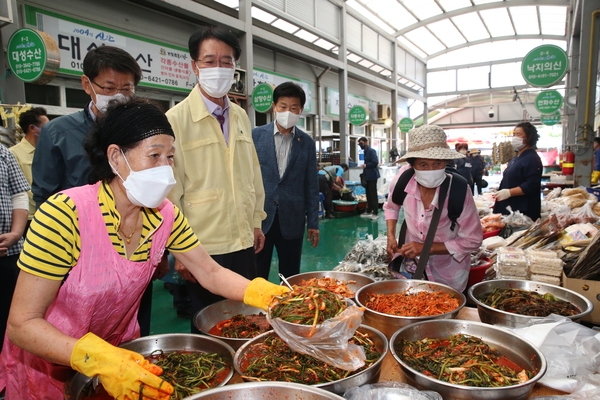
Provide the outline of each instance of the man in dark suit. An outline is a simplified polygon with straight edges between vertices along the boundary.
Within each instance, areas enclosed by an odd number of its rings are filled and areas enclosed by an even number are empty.
[[[279,272],[287,277],[299,273],[305,223],[308,227],[307,239],[313,247],[317,247],[319,239],[318,220],[319,197],[315,143],[313,139],[295,126],[303,109],[306,99],[304,91],[300,86],[292,82],[285,82],[275,88],[273,94],[273,108],[276,121],[253,129],[252,134],[260,164],[265,192],[265,210],[267,217],[262,223],[262,230],[265,235],[265,243],[263,249],[256,255],[258,276],[268,279],[273,250],[276,247],[279,260]]]
[[[361,137],[358,141],[360,148],[363,149],[364,155],[364,162],[363,166],[365,179],[367,183],[366,189],[367,203],[367,208],[361,217],[376,220],[378,219],[378,206],[377,181],[380,176],[379,169],[379,163],[377,153],[374,149],[370,147],[366,137]]]

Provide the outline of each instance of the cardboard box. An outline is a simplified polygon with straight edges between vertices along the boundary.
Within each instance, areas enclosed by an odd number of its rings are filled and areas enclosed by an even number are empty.
[[[591,314],[581,319],[584,321],[599,324],[600,324],[600,281],[589,280],[569,278],[563,272],[562,279],[562,286],[566,288],[574,291],[582,295],[592,302],[594,308]]]

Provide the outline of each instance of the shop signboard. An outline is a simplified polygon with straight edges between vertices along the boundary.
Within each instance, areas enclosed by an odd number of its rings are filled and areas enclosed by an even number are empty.
[[[56,75],[59,67],[60,59],[59,49],[57,44],[51,36],[43,32],[27,28],[22,28],[14,32],[8,42],[6,51],[9,65],[13,73],[20,79],[26,82],[40,84],[44,84],[50,82]]]
[[[541,116],[541,120],[542,124],[549,126],[555,125],[560,122],[561,118],[561,116],[559,112],[555,112],[551,114],[542,114]]]
[[[405,133],[409,131],[409,130],[413,128],[414,124],[413,120],[411,118],[405,117],[406,118],[402,118],[399,123],[399,128],[401,132]]]
[[[339,91],[335,89],[328,88],[327,93],[327,114],[331,116],[339,116]],[[348,99],[347,110],[349,111],[355,106],[362,106],[368,113],[370,109],[370,100],[364,97],[359,96],[351,94],[347,95]]]
[[[527,83],[535,87],[550,87],[560,82],[566,74],[568,66],[568,58],[566,52],[561,48],[555,45],[546,44],[537,47],[530,51],[523,59],[521,67],[522,76]]]
[[[535,106],[538,111],[542,114],[551,114],[557,111],[561,108],[563,101],[563,96],[556,90],[546,90],[538,94],[535,99]]]
[[[358,126],[362,125],[366,122],[368,118],[367,119],[368,114],[366,109],[363,106],[357,105],[351,108],[348,113],[348,119],[351,124],[354,125]]]
[[[257,112],[263,113],[267,113],[271,109],[273,101],[273,87],[269,84],[265,83],[261,83],[254,87],[251,98],[252,104],[254,108]]]
[[[309,113],[312,111],[311,90],[311,83],[308,81],[278,73],[273,72],[259,68],[253,68],[253,86],[255,87],[263,83],[270,84],[273,88],[284,82],[292,81],[302,87],[306,95],[306,102],[303,110],[303,114]]]
[[[119,31],[114,29],[83,21],[25,4],[24,6],[26,23],[51,36],[57,43],[60,56],[60,62],[59,73],[69,75],[81,76],[83,60],[88,51],[103,45],[109,45],[121,48],[131,54],[139,64],[142,70],[142,79],[139,86],[173,90],[187,93],[196,85],[197,80],[192,70],[192,61],[186,48],[174,46],[150,39]]]

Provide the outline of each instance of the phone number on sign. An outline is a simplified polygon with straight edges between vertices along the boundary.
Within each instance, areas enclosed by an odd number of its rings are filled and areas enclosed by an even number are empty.
[[[165,84],[163,85],[179,86],[179,81],[175,79],[167,78],[162,78],[154,76],[144,76],[143,79],[144,80],[154,83]]]

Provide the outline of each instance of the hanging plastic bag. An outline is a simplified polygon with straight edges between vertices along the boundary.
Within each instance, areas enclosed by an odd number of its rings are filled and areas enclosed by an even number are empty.
[[[351,304],[340,314],[317,325],[313,334],[309,336],[296,330],[298,324],[290,324],[278,318],[271,318],[267,312],[267,320],[282,340],[294,351],[311,356],[332,366],[349,371],[353,371],[365,365],[366,356],[362,347],[349,342],[362,322],[363,310],[355,305],[352,301],[346,300]]]
[[[598,219],[598,217],[594,211],[590,202],[588,202],[577,210],[573,210],[570,220],[571,224],[586,223],[595,223]]]

